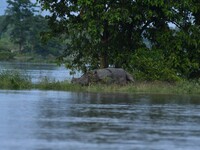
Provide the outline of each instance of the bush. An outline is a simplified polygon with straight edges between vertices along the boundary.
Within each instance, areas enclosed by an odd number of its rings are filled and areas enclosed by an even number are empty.
[[[132,67],[135,72],[135,76],[136,80],[146,80],[151,81],[155,80],[166,81],[173,81],[171,82],[179,81],[181,80],[179,76],[177,75],[176,71],[169,67],[168,64],[164,58],[164,57],[161,50],[157,50],[141,49],[137,51],[136,52],[133,56],[131,61]]]
[[[10,52],[6,51],[2,51],[1,53],[0,51],[0,60],[10,60],[14,58],[14,54]]]
[[[25,75],[23,75],[17,71],[9,71],[8,70],[0,72],[0,87],[3,89],[24,89],[31,88],[31,80],[29,76]]]

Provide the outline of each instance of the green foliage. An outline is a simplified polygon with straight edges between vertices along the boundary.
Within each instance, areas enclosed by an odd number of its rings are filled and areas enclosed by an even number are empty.
[[[82,91],[84,90],[84,86],[83,88],[82,86],[69,83],[69,81],[65,81],[59,82],[60,81],[51,80],[45,77],[46,78],[44,78],[38,83],[32,85],[34,88],[44,90],[55,90],[70,91]]]
[[[9,52],[4,52],[6,51],[2,52],[0,50],[0,60],[5,60],[3,61],[12,60],[13,59],[15,55],[13,53]]]
[[[29,42],[24,49],[24,52],[27,53],[34,53],[42,56],[45,57],[49,55],[51,55],[56,56],[56,57],[60,55],[64,48],[64,44],[63,43],[59,38],[55,37],[48,39],[43,36],[45,33],[49,31],[49,27],[47,21],[48,20],[44,17],[40,15],[35,15],[33,18],[33,22],[35,22],[31,24],[31,33],[30,31],[31,36],[29,36]]]
[[[14,57],[14,53],[11,52],[12,44],[10,44],[10,43],[6,38],[2,39],[4,40],[0,39],[0,60],[6,61],[7,60],[12,60]]]
[[[200,94],[200,79],[196,79],[198,80],[190,80],[192,81],[184,80],[182,81],[177,84],[176,83],[176,88],[175,90],[174,88],[175,92],[179,93],[192,94]]]
[[[0,16],[0,51],[4,50],[9,51],[15,52],[15,54],[34,56],[43,57],[43,59],[47,58],[54,58],[55,60],[55,57],[59,56],[65,47],[63,43],[59,38],[55,37],[49,40],[44,41],[41,37],[41,34],[42,36],[44,32],[49,32],[49,27],[47,21],[47,20],[44,16],[38,15],[37,11],[36,10],[36,4],[34,4],[29,0],[8,0],[8,6],[6,10],[6,12],[4,16]],[[3,58],[6,59],[8,58]]]
[[[35,10],[34,9],[35,6],[32,4],[30,0],[7,0],[8,6],[6,12],[6,16],[5,21],[7,26],[11,24],[12,28],[10,35],[13,42],[19,45],[19,50],[21,51],[28,40],[28,36],[30,35],[31,26],[30,22],[32,21],[33,14]]]
[[[8,32],[1,32],[1,30],[0,31],[1,33],[0,38],[0,51],[9,51],[13,50],[16,46],[11,42],[9,37]],[[0,29],[2,27],[0,23]]]
[[[64,0],[60,1],[38,0],[44,8],[50,11],[49,22],[53,34],[62,34],[67,43],[67,48],[60,60],[66,57],[71,59],[66,62],[66,66],[71,69],[76,69],[81,70],[84,72],[90,69],[106,67],[109,65],[116,67],[122,67],[132,72],[137,71],[138,76],[147,80],[153,80],[176,81],[180,78],[188,78],[192,72],[198,71],[200,67],[200,54],[199,49],[200,43],[199,38],[200,30],[199,26],[200,24],[199,15],[200,9],[198,0],[170,1],[159,0],[127,1],[122,0],[116,1],[110,1],[100,0],[96,1],[92,0]],[[170,23],[174,25],[176,29],[170,27]],[[147,45],[144,41],[148,41],[149,45]]]
[[[179,81],[180,79],[177,75],[175,70],[173,68],[169,68],[169,64],[168,63],[164,57],[162,50],[155,50],[143,49],[139,49],[132,57],[132,62],[131,60],[132,68],[135,69],[135,75],[136,79],[141,80],[152,80],[171,81]]]
[[[6,70],[8,71],[1,71],[0,74],[0,85],[1,89],[28,89],[32,86],[31,85],[30,77],[26,75],[22,75],[22,74],[16,71],[10,71]]]

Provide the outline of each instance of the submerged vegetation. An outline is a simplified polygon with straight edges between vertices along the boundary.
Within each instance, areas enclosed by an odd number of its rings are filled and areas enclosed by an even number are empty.
[[[178,82],[171,83],[167,82],[156,81],[150,82],[140,81],[142,82],[137,82],[123,86],[117,85],[108,85],[98,84],[86,86],[82,86],[74,84],[72,84],[68,81],[59,81],[51,80],[47,78],[43,78],[40,82],[36,83],[32,83],[30,78],[29,76],[25,74],[23,75],[16,71],[3,71],[1,72],[0,73],[0,89],[10,89],[15,90],[26,89],[30,89],[51,90],[69,91],[84,92],[96,92],[129,93],[150,93],[171,94],[200,94],[200,80],[192,80],[190,81],[186,80],[182,80]]]
[[[8,70],[0,72],[0,88],[3,89],[27,89],[31,88],[32,83],[31,82],[30,77],[27,75],[22,75],[17,71],[11,71]]]

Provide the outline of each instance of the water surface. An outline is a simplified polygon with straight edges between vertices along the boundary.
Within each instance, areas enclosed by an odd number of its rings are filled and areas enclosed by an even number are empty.
[[[27,75],[31,77],[32,82],[39,82],[45,78],[49,79],[50,80],[62,81],[67,80],[71,80],[72,76],[71,74],[70,76],[70,70],[66,69],[64,65],[59,66],[55,64],[45,63],[36,63],[18,62],[0,62],[0,71],[5,70],[19,71],[21,73]],[[75,77],[80,77],[81,73],[80,72],[76,72]]]
[[[85,93],[62,92],[52,91],[39,91],[35,90],[27,91],[20,91],[0,90],[0,149],[5,150],[75,150],[79,149],[96,150],[131,150],[133,149],[142,150],[146,149],[151,150],[167,150],[171,149],[200,150],[200,96],[157,95],[139,94],[107,94]]]

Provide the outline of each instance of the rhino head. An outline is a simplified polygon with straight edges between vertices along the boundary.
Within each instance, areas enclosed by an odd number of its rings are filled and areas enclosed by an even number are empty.
[[[88,85],[89,83],[89,78],[87,74],[85,74],[79,78],[75,78],[73,77],[71,81],[71,83],[83,85]]]

